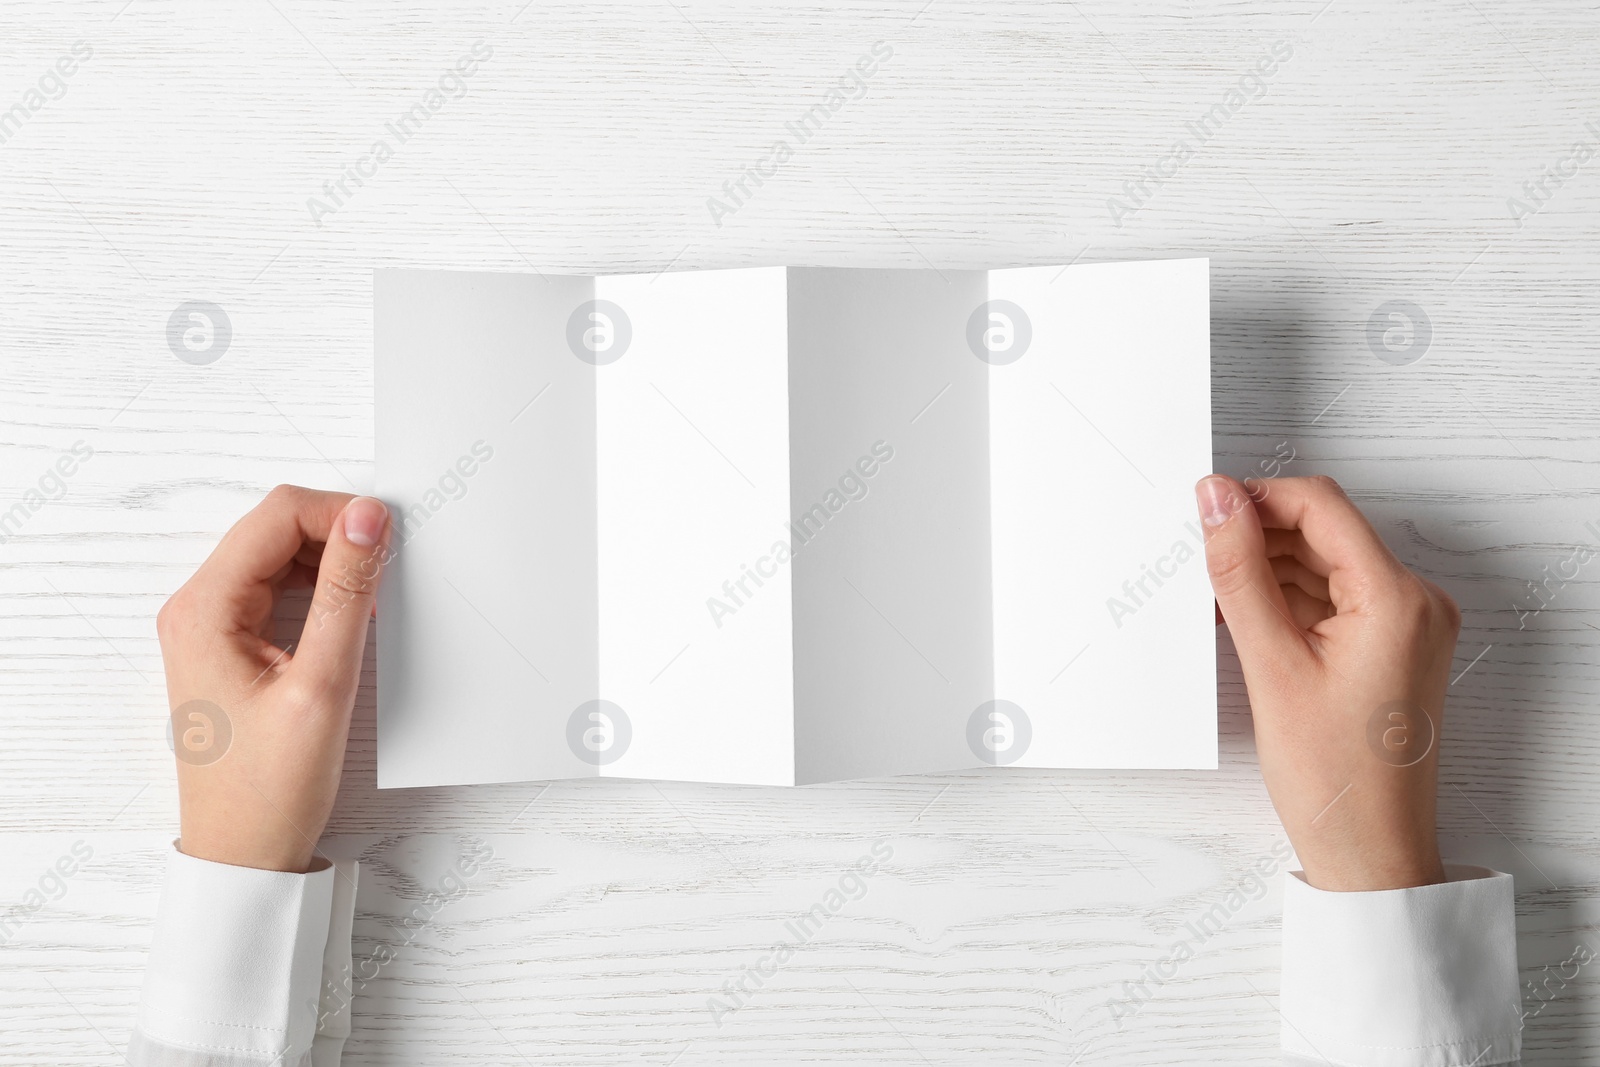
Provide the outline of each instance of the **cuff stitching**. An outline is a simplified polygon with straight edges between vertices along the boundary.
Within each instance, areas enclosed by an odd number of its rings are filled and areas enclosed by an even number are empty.
[[[153,1005],[147,1004],[141,1009],[146,1016],[163,1016],[169,1019],[211,1027],[220,1027],[268,1033],[282,1033],[284,1026],[263,1026],[251,1024],[227,1022],[190,1015]]]
[[[174,1047],[194,1051],[221,1052],[234,1052],[250,1055],[263,1055],[273,1051],[256,1047],[238,1046],[197,1042],[153,1033],[147,1029],[141,1027],[139,1031],[145,1038]],[[282,1057],[288,1050],[286,1046],[277,1050],[274,1062]]]

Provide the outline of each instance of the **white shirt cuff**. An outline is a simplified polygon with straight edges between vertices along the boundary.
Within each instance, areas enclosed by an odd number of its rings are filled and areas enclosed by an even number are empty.
[[[1280,1007],[1283,1019],[1282,1044],[1285,1055],[1337,1067],[1478,1067],[1516,1062],[1520,1056],[1521,1018],[1516,951],[1512,877],[1481,867],[1446,865],[1447,883],[1407,889],[1369,892],[1329,892],[1312,888],[1297,871],[1286,878]]]
[[[339,967],[348,968],[357,866],[347,862],[302,875],[220,864],[188,856],[174,848],[168,860],[137,1023],[128,1051],[129,1067],[335,1067],[349,1027],[349,1000],[323,996]]]

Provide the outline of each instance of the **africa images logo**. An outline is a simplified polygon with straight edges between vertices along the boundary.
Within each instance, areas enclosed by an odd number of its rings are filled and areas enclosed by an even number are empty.
[[[167,742],[177,759],[192,766],[205,766],[220,760],[231,747],[233,732],[230,718],[222,708],[209,700],[196,699],[185,702],[171,711],[167,725]]]
[[[615,362],[625,353],[632,339],[631,321],[622,307],[612,302],[598,299],[584,302],[573,311],[567,323],[566,336],[570,350],[580,359],[595,366],[603,366]]]
[[[195,300],[180,304],[169,316],[166,328],[166,335],[170,350],[181,360],[192,365],[203,366],[216,362],[228,350],[233,334],[231,320],[221,307],[209,301]]]
[[[566,731],[568,747],[580,761],[597,767],[609,764],[621,758],[629,748],[632,736],[631,723],[625,711],[615,703],[595,698],[579,705],[570,715]]]
[[[1377,307],[1371,314],[1366,326],[1366,339],[1369,349],[1378,359],[1395,366],[1403,366],[1417,361],[1427,352],[1432,340],[1431,320],[1423,309],[1413,302],[1404,300],[1389,300]]]
[[[1001,766],[1013,764],[1025,754],[1032,742],[1031,722],[1025,711],[1017,704],[1003,700],[991,700],[980,705],[972,712],[967,725],[967,740],[970,749],[983,764]]]
[[[980,360],[995,366],[1013,363],[1024,355],[1032,340],[1031,322],[1023,308],[1013,302],[1005,300],[988,300],[978,306],[969,317],[966,333],[969,347]]]
[[[1437,734],[1432,717],[1418,705],[1407,701],[1390,701],[1378,707],[1369,718],[1367,733],[1369,747],[1380,760],[1394,767],[1411,767],[1425,759],[1431,750]]]

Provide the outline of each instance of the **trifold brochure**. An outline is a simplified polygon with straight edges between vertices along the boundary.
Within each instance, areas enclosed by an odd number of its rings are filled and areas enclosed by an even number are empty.
[[[593,277],[391,269],[375,273],[377,490],[397,520],[378,618],[378,785],[403,787],[598,776],[783,785],[999,765],[1056,768],[1215,768],[1217,751],[1213,609],[1192,485],[1211,469],[1208,261],[1196,259],[978,271],[776,267]]]

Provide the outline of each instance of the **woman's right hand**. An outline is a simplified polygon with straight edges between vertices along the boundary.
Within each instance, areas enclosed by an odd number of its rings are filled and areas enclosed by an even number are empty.
[[[1460,621],[1459,609],[1443,589],[1405,569],[1332,478],[1266,479],[1251,492],[1231,478],[1214,474],[1198,482],[1196,492],[1205,531],[1208,568],[1220,611],[1234,639],[1248,691],[1261,770],[1272,801],[1312,887],[1340,892],[1414,887],[1446,880],[1436,840],[1437,761],[1444,702]]]

